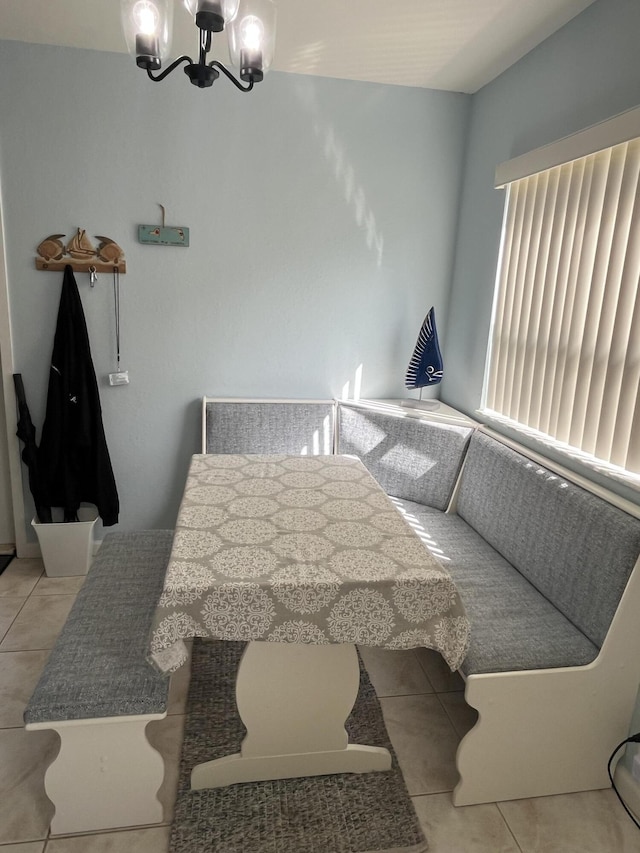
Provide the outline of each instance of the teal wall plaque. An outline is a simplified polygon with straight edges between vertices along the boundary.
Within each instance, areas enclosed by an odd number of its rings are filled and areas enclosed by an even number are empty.
[[[138,225],[138,238],[140,243],[154,245],[180,246],[189,247],[189,228],[176,226]]]

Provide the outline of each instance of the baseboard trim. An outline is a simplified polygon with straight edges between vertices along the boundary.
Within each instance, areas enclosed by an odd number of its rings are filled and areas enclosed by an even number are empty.
[[[18,547],[17,557],[21,559],[32,559],[41,558],[41,553],[40,546],[36,543],[27,542]]]

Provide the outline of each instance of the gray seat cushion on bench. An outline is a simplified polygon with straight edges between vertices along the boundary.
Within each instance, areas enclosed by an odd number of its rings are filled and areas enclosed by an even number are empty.
[[[472,438],[462,475],[457,507],[458,514],[523,575],[596,645],[601,646],[640,550],[640,521],[604,500],[568,481],[485,434],[476,433]]]
[[[25,723],[32,723],[143,714],[160,714],[166,711],[169,682],[166,676],[159,673],[146,661],[151,623],[162,588],[173,537],[173,531],[152,530],[132,533],[112,533],[106,535],[49,658],[24,715]]]
[[[205,447],[207,453],[236,454],[266,454],[276,453],[301,454],[329,454],[333,453],[334,433],[334,401],[270,401],[250,400],[246,401],[216,400],[205,402]]]
[[[426,420],[410,416],[400,416],[354,407],[342,403],[338,404],[338,453],[357,455],[387,494],[414,501],[443,510],[448,506],[465,451],[473,428]]]
[[[451,575],[459,590],[471,622],[471,640],[469,652],[461,668],[465,674],[483,673],[584,665],[594,660],[600,650],[524,577],[518,572],[460,517],[453,514],[445,514],[408,501],[394,501],[428,548]]]

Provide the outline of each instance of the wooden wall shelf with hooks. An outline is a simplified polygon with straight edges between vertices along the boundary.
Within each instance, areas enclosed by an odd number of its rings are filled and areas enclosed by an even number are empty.
[[[36,269],[47,271],[63,271],[66,265],[70,265],[75,272],[86,272],[90,273],[107,272],[126,273],[126,265],[123,249],[109,237],[95,236],[100,241],[96,249],[83,229],[78,228],[76,232],[68,242],[63,241],[64,234],[53,234],[43,240],[37,248]]]

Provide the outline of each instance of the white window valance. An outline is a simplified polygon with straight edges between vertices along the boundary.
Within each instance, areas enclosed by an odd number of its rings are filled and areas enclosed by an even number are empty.
[[[640,107],[636,107],[581,131],[502,163],[497,167],[495,175],[495,187],[501,188],[512,182],[575,160],[627,141],[640,137]]]

